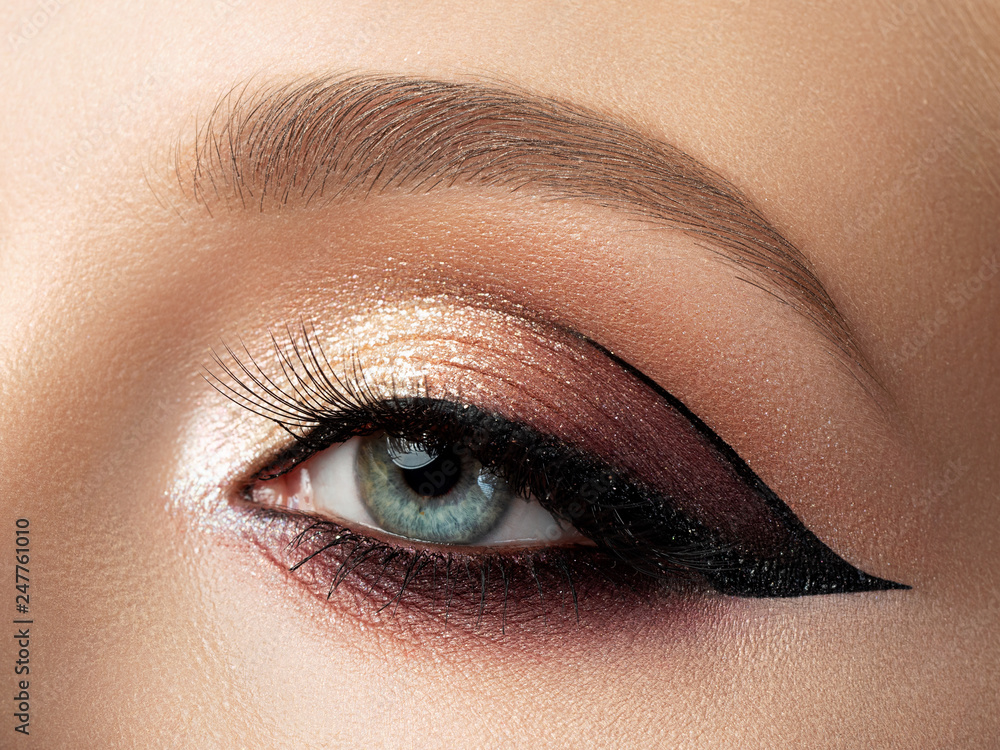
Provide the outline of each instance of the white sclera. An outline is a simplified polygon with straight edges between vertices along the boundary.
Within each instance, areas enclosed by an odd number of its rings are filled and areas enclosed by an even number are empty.
[[[387,534],[372,517],[361,497],[357,472],[357,457],[362,438],[354,438],[318,453],[307,462],[313,507],[317,513],[328,516],[348,526],[361,526]],[[576,542],[585,544],[589,541],[571,526],[558,520],[535,500],[512,497],[510,505],[496,526],[471,547],[537,547]],[[407,453],[398,452],[393,457],[394,463],[405,468],[419,468],[435,460],[433,456],[422,451],[415,450]],[[488,481],[480,477],[479,484],[493,490]]]
[[[312,495],[312,503],[315,511],[349,525],[359,525],[374,529],[380,528],[361,500],[357,478],[357,460],[360,438],[354,438],[343,443],[332,446],[318,453],[308,461]]]

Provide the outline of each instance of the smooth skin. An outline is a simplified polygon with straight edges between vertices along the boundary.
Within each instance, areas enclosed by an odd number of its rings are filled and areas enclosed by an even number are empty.
[[[0,614],[14,614],[14,520],[31,520],[30,738],[16,733],[9,699],[0,726],[3,747],[632,747],[989,748],[1000,734],[1000,515],[996,510],[1000,475],[1000,16],[989,2],[700,2],[636,3],[220,2],[211,3],[8,3],[3,12],[0,130],[0,487]],[[322,602],[242,536],[227,503],[281,432],[220,398],[200,376],[222,338],[267,351],[267,330],[304,317],[321,322],[333,342],[381,299],[436,311],[445,287],[514,299],[588,334],[655,379],[711,425],[830,547],[868,572],[912,584],[908,591],[778,600],[706,599],[693,614],[652,607],[610,623],[498,636],[375,616],[349,595]],[[458,187],[440,194],[395,195],[309,212],[207,212],[179,191],[171,161],[224,92],[250,79],[263,83],[350,71],[502,84],[586,106],[683,149],[731,181],[802,251],[846,317],[881,386],[873,399],[808,325],[690,242],[595,207]],[[5,625],[0,650],[3,696],[16,692],[14,625]],[[408,325],[391,311],[371,324],[393,335]],[[423,332],[429,358],[457,333]]]

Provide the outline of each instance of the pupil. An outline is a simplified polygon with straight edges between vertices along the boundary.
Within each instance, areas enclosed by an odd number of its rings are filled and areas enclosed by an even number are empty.
[[[426,465],[415,469],[400,468],[404,480],[408,487],[419,495],[426,497],[438,497],[446,494],[452,490],[461,478],[461,461],[453,446],[448,446],[432,461]]]

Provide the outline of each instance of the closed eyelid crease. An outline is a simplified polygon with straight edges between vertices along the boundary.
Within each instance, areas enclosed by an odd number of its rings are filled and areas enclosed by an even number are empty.
[[[851,332],[850,327],[803,254],[765,219],[749,198],[727,180],[681,150],[598,113],[568,103],[500,86],[391,76],[359,75],[305,79],[283,85],[244,84],[226,92],[199,128],[193,143],[177,143],[172,166],[182,194],[207,210],[268,210],[357,198],[394,190],[419,193],[460,184],[534,193],[549,200],[570,199],[601,205],[686,234],[737,268],[740,278],[783,302],[815,325],[868,394],[878,402],[886,393]]]

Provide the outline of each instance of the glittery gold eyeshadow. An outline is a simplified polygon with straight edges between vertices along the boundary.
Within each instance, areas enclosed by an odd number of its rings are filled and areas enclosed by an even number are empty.
[[[585,605],[640,599],[647,602],[675,593],[706,591],[745,597],[782,597],[906,588],[901,584],[870,576],[841,558],[814,535],[725,442],[668,392],[598,345],[572,333],[530,326],[509,328],[508,347],[479,343],[474,335],[429,336],[429,325],[368,367],[357,350],[334,367],[314,332],[304,327],[270,352],[274,373],[245,350],[219,358],[213,379],[217,388],[238,403],[283,426],[293,440],[251,477],[243,492],[261,547],[330,598],[342,585],[362,594],[378,608],[412,607],[449,617],[462,612],[478,623],[488,613],[499,614],[503,628],[511,616],[522,618]],[[254,504],[250,489],[257,483],[290,470],[323,450],[357,436],[383,434],[437,454],[457,448],[468,453],[521,497],[529,497],[593,542],[585,546],[514,550],[427,544],[370,534],[332,519]]]

